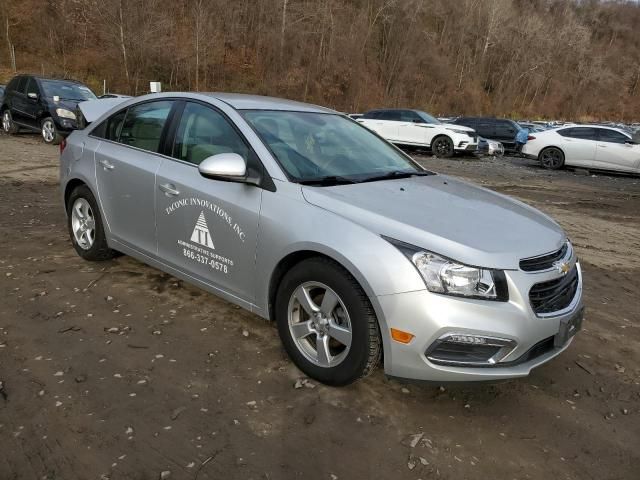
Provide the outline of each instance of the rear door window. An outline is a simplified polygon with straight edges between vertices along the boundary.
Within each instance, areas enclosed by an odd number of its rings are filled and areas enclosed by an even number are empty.
[[[509,122],[503,121],[497,121],[495,127],[495,132],[497,137],[504,138],[512,138],[516,136],[517,131],[515,127]]]
[[[171,110],[173,101],[157,101],[137,105],[128,109],[118,136],[118,141],[123,144],[152,152],[158,152],[164,126]],[[114,122],[114,131],[109,133],[117,134],[118,125]]]
[[[18,93],[25,93],[25,90],[28,79],[28,77],[20,77],[20,78],[14,90]]]

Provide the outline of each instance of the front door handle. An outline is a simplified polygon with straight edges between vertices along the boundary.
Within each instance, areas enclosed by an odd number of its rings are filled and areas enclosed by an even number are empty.
[[[598,147],[601,148],[607,148],[607,145],[605,145],[599,144]]]
[[[103,166],[103,168],[106,170],[113,170],[115,166],[108,161],[104,159],[103,159],[98,162]]]
[[[176,189],[175,185],[171,184],[162,184],[158,186],[165,194],[167,196],[176,196],[180,194],[180,191]]]

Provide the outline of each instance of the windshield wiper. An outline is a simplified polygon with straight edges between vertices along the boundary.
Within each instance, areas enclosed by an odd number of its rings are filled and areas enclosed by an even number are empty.
[[[298,181],[299,184],[313,186],[332,186],[337,185],[352,184],[356,183],[355,181],[345,177],[337,176],[328,176],[306,179]]]
[[[434,174],[426,171],[391,171],[380,175],[373,176],[360,180],[359,184],[360,183],[370,182],[383,180],[394,179],[408,178],[414,176],[429,176]]]

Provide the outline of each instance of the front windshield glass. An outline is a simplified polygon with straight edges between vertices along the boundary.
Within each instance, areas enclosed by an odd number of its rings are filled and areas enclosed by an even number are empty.
[[[423,111],[418,111],[417,114],[426,122],[424,123],[433,124],[440,124],[443,123],[439,121],[439,120]]]
[[[40,80],[46,97],[50,98],[57,96],[64,100],[72,100],[79,101],[92,100],[97,98],[89,88],[81,84],[50,80]]]
[[[361,125],[340,115],[319,113],[257,110],[243,112],[244,116],[277,158],[280,164],[295,181],[306,181],[330,177],[338,177],[355,181],[391,174],[409,174],[426,173],[421,167]]]

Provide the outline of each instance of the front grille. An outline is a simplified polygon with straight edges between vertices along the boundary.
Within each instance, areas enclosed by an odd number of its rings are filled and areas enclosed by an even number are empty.
[[[545,270],[552,268],[554,263],[564,258],[568,249],[568,243],[565,243],[560,249],[554,252],[540,256],[523,259],[519,262],[520,269],[529,272]]]
[[[577,267],[575,265],[572,270],[565,276],[552,280],[535,284],[531,289],[529,293],[529,297],[532,308],[536,314],[544,314],[556,312],[567,308],[571,303],[577,291],[579,280]]]

